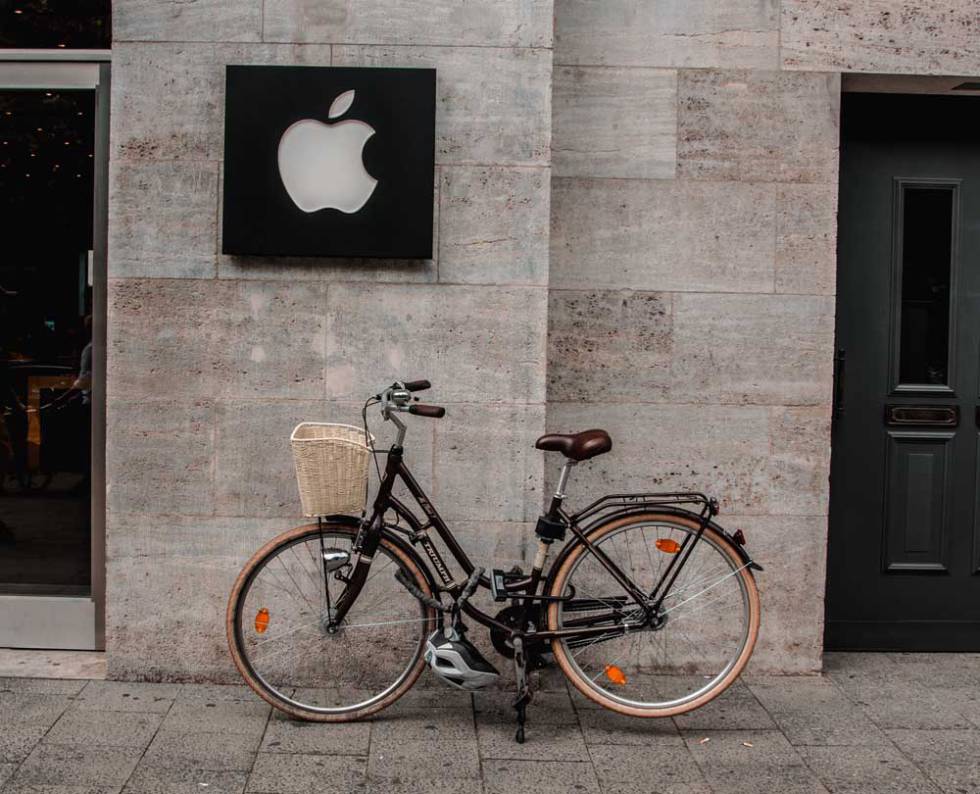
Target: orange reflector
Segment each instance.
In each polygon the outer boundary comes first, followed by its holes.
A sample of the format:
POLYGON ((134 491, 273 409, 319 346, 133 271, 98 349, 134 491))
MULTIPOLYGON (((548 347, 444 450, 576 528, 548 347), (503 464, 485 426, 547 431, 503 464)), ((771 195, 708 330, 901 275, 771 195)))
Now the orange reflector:
POLYGON ((680 544, 673 540, 668 538, 663 538, 656 540, 655 545, 661 551, 670 554, 675 554, 681 549, 680 544))
POLYGON ((267 630, 270 618, 268 609, 263 607, 257 612, 254 623, 256 631, 261 634, 267 630))
POLYGON ((623 671, 617 666, 609 664, 605 667, 604 671, 607 678, 613 683, 620 686, 626 685, 627 679, 623 671))

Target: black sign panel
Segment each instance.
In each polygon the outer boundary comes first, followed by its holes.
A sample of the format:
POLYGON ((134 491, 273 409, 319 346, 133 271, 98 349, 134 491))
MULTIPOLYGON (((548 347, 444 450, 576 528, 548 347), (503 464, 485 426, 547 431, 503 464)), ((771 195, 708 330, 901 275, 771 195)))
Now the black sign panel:
POLYGON ((222 252, 228 254, 410 258, 431 258, 435 122, 435 69, 244 66, 227 66, 222 252))

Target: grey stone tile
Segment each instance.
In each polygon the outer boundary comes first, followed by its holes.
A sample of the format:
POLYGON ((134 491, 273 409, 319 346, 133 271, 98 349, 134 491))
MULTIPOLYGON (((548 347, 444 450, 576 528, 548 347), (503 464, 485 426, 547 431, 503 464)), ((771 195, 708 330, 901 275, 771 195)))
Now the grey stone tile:
POLYGON ((648 794, 654 792, 665 794, 707 794, 711 791, 687 747, 655 745, 638 750, 634 747, 627 746, 623 747, 606 745, 592 748, 591 757, 602 791, 620 794, 648 794))
POLYGON ((828 788, 837 794, 938 794, 939 790, 918 769, 891 745, 879 747, 803 747, 798 750, 808 765, 828 788))
POLYGON ((928 0, 909 6, 898 6, 885 3, 863 3, 852 5, 843 13, 838 5, 830 1, 784 0, 782 4, 781 37, 783 67, 790 69, 819 69, 831 71, 861 71, 892 74, 974 74, 980 71, 980 56, 971 44, 976 32, 975 7, 952 0, 928 0))
POLYGON ((501 49, 485 47, 390 47, 341 45, 333 47, 334 66, 438 68, 436 136, 436 163, 443 164, 547 165, 550 161, 550 123, 551 51, 542 49, 501 49))
POLYGON ((38 745, 23 763, 10 781, 10 785, 52 786, 98 786, 103 787, 122 786, 134 769, 142 751, 137 748, 99 747, 83 747, 71 745, 42 744, 38 745))
POLYGON ((372 749, 386 748, 404 741, 409 741, 414 743, 446 741, 459 742, 471 742, 477 739, 471 708, 416 708, 411 710, 404 710, 400 713, 386 711, 373 721, 371 736, 372 749))
POLYGON ((838 652, 827 652, 823 654, 824 670, 830 678, 851 678, 861 675, 867 675, 880 678, 885 677, 893 677, 901 673, 890 654, 880 653, 838 652))
POLYGON ((670 384, 670 367, 673 343, 672 324, 672 295, 664 293, 623 290, 551 290, 549 294, 548 373, 548 401, 580 401, 586 384, 590 400, 607 402, 636 401, 639 397, 643 402, 666 401, 670 384))
POLYGON ((45 743, 70 745, 143 748, 147 747, 163 720, 163 714, 156 713, 93 711, 73 709, 65 713, 45 736, 45 743))
MULTIPOLYGON (((427 377, 435 386, 424 398, 437 403, 470 402, 544 402, 546 291, 540 288, 431 285, 389 285, 383 291, 369 285, 331 285, 328 290, 327 317, 327 397, 338 400, 362 400, 377 390, 379 384, 409 377, 427 377), (510 318, 508 324, 501 324, 500 317, 510 318)), ((451 415, 437 426, 456 425, 451 415)))
POLYGON ((20 762, 24 760, 41 740, 49 729, 48 725, 25 725, 8 721, 0 726, 0 761, 7 762, 20 762))
POLYGON ((279 719, 270 721, 262 742, 261 751, 268 752, 337 755, 352 755, 367 756, 372 725, 366 722, 346 723, 311 723, 279 719))
POLYGON ((0 695, 7 694, 40 694, 63 695, 77 695, 89 681, 83 680, 44 678, 26 678, 12 677, 0 679, 0 695))
POLYGON ((867 745, 881 746, 888 744, 888 739, 855 705, 848 700, 833 682, 820 678, 806 679, 800 678, 775 677, 753 681, 749 687, 775 720, 779 728, 792 744, 856 747, 867 745))
POLYGON ((838 166, 840 76, 817 73, 691 70, 680 73, 678 84, 678 135, 677 176, 689 179, 831 183, 836 182, 838 166))
POLYGON ((852 701, 862 708, 871 720, 881 728, 934 730, 968 728, 973 726, 963 712, 962 692, 918 687, 906 680, 900 680, 836 679, 838 684, 852 701))
POLYGON ((695 732, 686 735, 686 744, 712 789, 733 794, 764 791, 797 792, 812 794, 827 794, 827 790, 805 765, 802 759, 778 731, 727 731, 723 732, 695 732))
POLYGON ((565 289, 607 289, 614 284, 617 288, 650 291, 705 291, 772 292, 774 274, 775 187, 767 184, 701 183, 667 180, 626 180, 554 178, 552 184, 551 288, 565 289))
POLYGON ((833 362, 834 298, 827 296, 677 294, 674 298, 673 319, 673 347, 670 394, 674 400, 686 402, 720 402, 805 405, 824 403, 828 400, 827 385, 831 380, 833 362))
POLYGON ((770 716, 758 701, 751 690, 743 684, 736 682, 723 693, 707 704, 697 709, 674 717, 674 721, 682 731, 715 730, 771 730, 777 727, 770 716))
POLYGON ((746 3, 722 3, 700 0, 678 4, 661 0, 605 0, 601 3, 588 0, 555 0, 555 61, 562 64, 587 64, 702 67, 723 66, 742 66, 754 68, 775 68, 778 61, 779 4, 774 0, 746 3))
POLYGON ((246 398, 317 399, 323 396, 326 295, 323 285, 306 283, 180 279, 131 279, 110 281, 110 341, 109 387, 112 397, 159 395, 164 381, 168 399, 190 402, 187 398, 215 399, 246 398))
POLYGON ((430 738, 424 740, 389 738, 378 740, 372 739, 371 753, 368 762, 368 777, 374 783, 389 783, 395 786, 406 786, 444 779, 454 779, 458 788, 467 785, 467 781, 479 781, 481 770, 477 742, 473 740, 462 741, 451 739, 444 740, 435 732, 430 738))
POLYGON ((775 288, 778 293, 835 294, 837 256, 836 252, 837 200, 838 190, 836 184, 819 185, 809 184, 783 184, 778 187, 777 198, 775 272, 775 288))
POLYGON ((447 167, 440 168, 440 198, 439 281, 453 283, 514 284, 545 285, 548 278, 548 256, 550 189, 549 171, 543 168, 447 167))
POLYGON ((195 733, 219 733, 246 736, 257 740, 261 739, 272 708, 264 702, 244 702, 226 701, 221 702, 189 703, 183 702, 175 703, 165 717, 162 727, 164 731, 195 733))
POLYGON ((671 720, 651 718, 647 719, 629 717, 601 708, 580 708, 576 700, 581 727, 587 744, 591 747, 595 745, 639 746, 660 745, 680 745, 682 741, 675 724, 671 720))
POLYGON ((53 784, 35 785, 12 780, 3 788, 4 794, 118 794, 122 789, 121 785, 97 785, 53 784))
POLYGON ((302 755, 291 755, 271 753, 260 753, 256 760, 246 788, 247 792, 275 794, 319 794, 323 792, 351 792, 363 786, 365 781, 365 763, 363 759, 346 756, 302 755))
POLYGON ((140 763, 135 770, 123 790, 127 794, 201 794, 205 791, 209 794, 243 794, 248 774, 245 770, 208 770, 190 766, 156 767, 140 763))
POLYGON ((487 794, 509 794, 514 791, 534 791, 543 794, 565 794, 570 791, 599 793, 600 789, 593 766, 585 761, 489 760, 483 764, 484 778, 484 789, 487 794))
POLYGON ((396 44, 401 45, 417 44, 533 47, 550 47, 552 36, 552 3, 548 0, 517 1, 483 0, 468 4, 463 14, 456 3, 445 1, 409 0, 393 5, 382 0, 362 0, 354 7, 341 0, 268 0, 264 5, 264 40, 269 41, 293 41, 396 44))
POLYGON ((540 514, 543 465, 541 453, 533 448, 534 440, 544 432, 544 408, 540 405, 513 406, 455 405, 435 429, 434 490, 430 495, 447 521, 477 521, 490 516, 499 521, 531 522, 540 514), (494 454, 476 462, 473 452, 492 437, 494 454), (480 465, 480 477, 473 477, 475 465, 480 465))
POLYGON ((947 794, 957 794, 980 791, 980 730, 939 730, 897 729, 885 731, 902 753, 922 770, 928 778, 947 794))
MULTIPOLYGON (((113 453, 109 458, 107 469, 109 511, 130 512, 173 513, 189 512, 208 513, 213 511, 213 457, 214 409, 210 403, 195 401, 134 401, 127 398, 109 398, 107 409, 107 433, 113 453), (154 481, 152 490, 145 487, 146 481, 154 481)), ((90 699, 91 685, 78 696, 80 703, 90 699)))
POLYGON ((44 693, 18 692, 14 693, 0 693, 0 725, 10 725, 50 727, 71 703, 70 696, 44 693))
POLYGON ((567 177, 672 178, 675 174, 677 130, 677 75, 673 70, 574 66, 556 68, 554 77, 552 166, 554 175, 567 177))
POLYGON ((221 732, 189 732, 181 727, 163 728, 157 733, 141 760, 141 765, 162 769, 184 767, 202 770, 229 770, 246 771, 251 770, 262 736, 227 732, 227 727, 221 732))
POLYGON ((109 225, 109 244, 111 252, 108 268, 110 277, 213 278, 216 273, 216 214, 218 190, 218 164, 210 162, 136 162, 122 160, 113 162, 110 169, 110 190, 112 194, 112 219, 109 225))
POLYGON ((11 777, 19 764, 13 763, 0 763, 0 788, 11 777))
POLYGON ((124 0, 113 4, 112 34, 113 42, 158 40, 171 41, 195 41, 220 39, 224 41, 260 41, 262 27, 261 6, 251 0, 234 0, 218 3, 186 3, 179 0, 124 0))
MULTIPOLYGON (((332 53, 329 45, 292 46, 288 45, 216 43, 190 43, 178 39, 159 43, 136 43, 114 42, 113 55, 112 113, 110 136, 113 161, 154 159, 207 160, 218 162, 223 158, 225 64, 260 64, 329 65, 332 53)), ((208 14, 217 13, 213 3, 208 5, 208 14)), ((218 31, 224 36, 223 27, 202 26, 218 31)))
POLYGON ((209 703, 232 702, 238 701, 260 703, 258 696, 248 687, 242 684, 186 684, 181 686, 176 699, 176 703, 191 703, 200 705, 209 703))
POLYGON ((956 653, 895 653, 886 655, 896 664, 897 674, 904 680, 913 680, 929 688, 946 689, 971 686, 976 688, 980 687, 980 654, 956 653))
MULTIPOLYGON (((534 713, 529 713, 526 727, 526 742, 533 743, 535 759, 543 761, 580 761, 588 758, 588 753, 581 729, 574 724, 550 724, 537 721, 534 713)), ((516 722, 513 717, 509 720, 479 720, 478 727, 480 757, 485 761, 489 759, 502 760, 524 760, 528 758, 528 746, 515 742, 516 722)))

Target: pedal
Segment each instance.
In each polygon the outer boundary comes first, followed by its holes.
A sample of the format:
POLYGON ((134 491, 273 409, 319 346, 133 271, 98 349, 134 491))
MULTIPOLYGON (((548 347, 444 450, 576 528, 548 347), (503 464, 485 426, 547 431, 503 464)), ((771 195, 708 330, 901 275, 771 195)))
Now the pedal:
POLYGON ((525 578, 523 573, 518 567, 508 572, 499 569, 492 569, 490 578, 492 598, 496 602, 504 602, 510 599, 511 597, 507 590, 507 584, 511 582, 515 582, 525 578))

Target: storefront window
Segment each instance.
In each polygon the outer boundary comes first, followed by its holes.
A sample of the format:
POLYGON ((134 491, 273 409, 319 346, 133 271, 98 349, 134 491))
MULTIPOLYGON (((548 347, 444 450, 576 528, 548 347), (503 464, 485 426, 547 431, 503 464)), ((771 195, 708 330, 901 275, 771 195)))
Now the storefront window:
POLYGON ((63 48, 68 49, 109 49, 111 39, 110 0, 0 0, 0 48, 35 49, 63 48))

